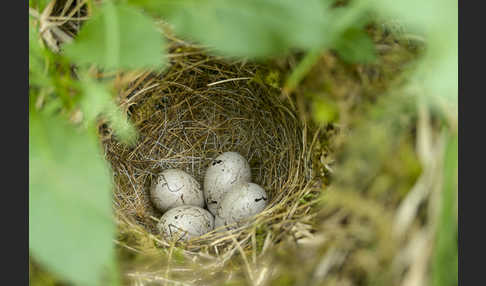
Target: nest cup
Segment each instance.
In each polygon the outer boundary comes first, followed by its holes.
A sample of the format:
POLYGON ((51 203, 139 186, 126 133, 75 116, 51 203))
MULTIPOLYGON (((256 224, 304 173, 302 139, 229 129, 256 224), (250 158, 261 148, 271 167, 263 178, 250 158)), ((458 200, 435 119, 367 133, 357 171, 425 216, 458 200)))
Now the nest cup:
MULTIPOLYGON (((141 231, 158 236, 157 220, 162 214, 151 204, 149 190, 158 173, 169 168, 181 169, 192 175, 202 186, 205 171, 217 155, 227 151, 237 151, 247 159, 251 167, 252 181, 262 186, 268 193, 270 200, 265 210, 244 226, 230 231, 240 240, 253 226, 265 224, 269 226, 280 223, 290 216, 281 214, 289 211, 303 193, 310 180, 310 170, 304 128, 290 105, 280 97, 280 91, 254 80, 259 68, 257 64, 233 62, 205 55, 197 50, 185 47, 181 52, 172 54, 170 67, 160 74, 141 72, 131 76, 129 82, 120 91, 120 104, 127 112, 139 133, 140 137, 135 146, 129 147, 120 143, 108 130, 103 141, 107 157, 113 169, 115 186, 114 192, 115 206, 118 216, 125 218, 118 222, 141 226, 141 231)), ((190 246, 215 245, 219 246, 233 239, 223 239, 230 233, 213 231, 185 244, 190 246)), ((272 231, 277 228, 268 227, 263 231, 272 231)), ((292 215, 298 215, 298 211, 294 210, 292 215)))

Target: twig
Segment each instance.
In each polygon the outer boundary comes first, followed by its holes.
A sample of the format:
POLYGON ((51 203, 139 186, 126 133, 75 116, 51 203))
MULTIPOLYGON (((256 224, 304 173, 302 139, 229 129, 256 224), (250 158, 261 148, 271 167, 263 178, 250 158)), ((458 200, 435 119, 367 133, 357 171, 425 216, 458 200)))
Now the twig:
POLYGON ((248 77, 239 77, 241 78, 237 78, 227 79, 215 82, 207 84, 208 87, 223 83, 228 82, 242 80, 249 80, 252 78, 248 77))

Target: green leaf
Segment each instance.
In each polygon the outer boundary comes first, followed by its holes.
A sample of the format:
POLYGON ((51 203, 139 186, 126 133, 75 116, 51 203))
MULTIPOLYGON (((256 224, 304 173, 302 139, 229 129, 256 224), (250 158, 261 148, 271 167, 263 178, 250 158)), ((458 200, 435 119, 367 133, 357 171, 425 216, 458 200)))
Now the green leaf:
POLYGON ((428 33, 429 31, 441 26, 449 20, 455 14, 457 15, 458 0, 430 0, 426 1, 416 0, 396 0, 392 1, 386 0, 373 0, 375 9, 381 13, 387 15, 392 18, 398 20, 411 31, 419 33, 428 33))
POLYGON ((134 144, 138 138, 138 134, 134 126, 129 121, 127 117, 114 102, 112 95, 105 85, 90 78, 86 77, 81 83, 81 87, 83 91, 83 97, 80 103, 87 125, 91 125, 98 116, 101 115, 105 116, 114 132, 123 143, 130 145, 134 144))
POLYGON ((91 19, 86 22, 75 41, 65 47, 65 54, 74 61, 80 64, 96 64, 109 69, 127 68, 125 69, 140 68, 160 68, 167 62, 164 57, 165 51, 165 41, 151 19, 140 12, 137 8, 122 4, 115 6, 109 0, 91 19))
POLYGON ((252 0, 244 1, 208 0, 206 1, 198 1, 174 12, 169 17, 169 22, 174 25, 176 32, 207 45, 220 53, 231 56, 258 58, 283 53, 293 48, 300 48, 304 49, 322 47, 328 42, 327 30, 329 17, 327 8, 320 0, 308 0, 303 3, 291 0, 252 0))
POLYGON ((108 120, 111 127, 114 131, 115 135, 119 138, 121 142, 130 146, 133 146, 136 142, 138 138, 138 134, 135 128, 128 119, 126 115, 122 113, 119 107, 111 100, 105 108, 105 114, 108 120))
POLYGON ((185 9, 194 3, 198 1, 207 1, 205 0, 176 0, 178 1, 170 0, 126 0, 127 3, 134 6, 142 8, 143 10, 156 16, 162 16, 162 18, 166 18, 181 9, 185 9))
POLYGON ((354 28, 348 28, 338 39, 335 47, 342 59, 348 62, 355 63, 368 63, 374 61, 376 58, 376 53, 373 41, 371 39, 365 32, 360 29, 354 28))
POLYGON ((458 19, 457 10, 439 27, 430 30, 429 41, 426 54, 421 67, 421 74, 417 74, 418 77, 422 77, 427 94, 432 95, 440 96, 456 104, 457 106, 458 90, 458 19))
POLYGON ((113 261, 114 250, 112 241, 115 231, 111 208, 111 178, 109 168, 100 151, 100 146, 93 130, 81 132, 68 125, 61 118, 47 117, 31 111, 29 126, 29 246, 31 253, 35 258, 61 277, 80 285, 98 285, 104 271, 113 261))
POLYGON ((424 37, 427 46, 426 53, 420 68, 415 74, 415 80, 421 83, 425 90, 425 94, 432 98, 439 96, 449 100, 457 105, 458 89, 458 0, 431 0, 427 1, 413 0, 398 0, 394 1, 382 0, 374 0, 375 9, 383 14, 387 15, 400 21, 404 29, 409 33, 417 34, 424 37))

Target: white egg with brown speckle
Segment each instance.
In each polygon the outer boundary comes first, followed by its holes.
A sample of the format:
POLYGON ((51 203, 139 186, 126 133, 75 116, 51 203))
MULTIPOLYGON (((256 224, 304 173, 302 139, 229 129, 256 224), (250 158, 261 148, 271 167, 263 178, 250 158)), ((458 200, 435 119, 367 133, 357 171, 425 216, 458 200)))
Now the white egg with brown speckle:
POLYGON ((215 229, 221 227, 225 225, 225 223, 224 219, 216 215, 214 218, 214 227, 215 229))
POLYGON ((194 206, 180 206, 171 209, 162 216, 157 226, 162 236, 167 240, 186 241, 196 237, 198 237, 214 229, 214 216, 206 210, 202 208, 194 206))
POLYGON ((250 167, 246 159, 238 153, 234 152, 225 152, 214 159, 211 163, 205 174, 204 183, 204 194, 207 207, 211 213, 216 214, 218 208, 224 194, 232 187, 239 184, 249 182, 251 179, 251 174, 250 167))
POLYGON ((175 207, 185 205, 204 207, 204 195, 200 187, 200 185, 190 174, 178 169, 167 169, 160 173, 151 188, 150 195, 152 201, 156 208, 163 212, 175 207))
POLYGON ((214 228, 216 233, 218 233, 222 232, 236 228, 236 226, 232 225, 231 226, 227 226, 225 219, 217 215, 215 215, 214 218, 214 228), (227 227, 224 227, 225 226, 227 227))
POLYGON ((257 184, 251 183, 244 183, 232 187, 224 196, 218 209, 217 216, 221 217, 226 225, 240 222, 245 219, 249 218, 263 211, 266 206, 268 201, 268 197, 265 190, 257 184))

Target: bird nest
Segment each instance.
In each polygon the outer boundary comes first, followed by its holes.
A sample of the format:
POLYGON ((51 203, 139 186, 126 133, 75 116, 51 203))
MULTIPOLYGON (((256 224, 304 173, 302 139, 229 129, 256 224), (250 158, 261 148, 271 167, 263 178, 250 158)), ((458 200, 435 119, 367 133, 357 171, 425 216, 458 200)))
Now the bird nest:
MULTIPOLYGON (((255 235, 274 241, 279 239, 291 226, 288 222, 294 222, 307 215, 310 209, 301 199, 316 190, 309 187, 312 181, 307 131, 286 99, 282 99, 278 90, 258 80, 259 66, 255 64, 230 61, 208 56, 193 47, 187 46, 172 47, 177 53, 171 53, 169 68, 160 73, 147 72, 125 75, 119 86, 120 106, 124 108, 139 133, 139 138, 135 146, 130 147, 122 144, 105 127, 104 142, 106 156, 111 164, 114 175, 114 201, 120 229, 150 237, 160 245, 169 245, 159 235, 156 225, 162 213, 155 209, 150 200, 149 189, 157 174, 167 168, 177 168, 186 171, 202 184, 205 172, 213 158, 225 151, 237 151, 249 161, 252 174, 252 181, 264 187, 270 199, 264 211, 251 219, 245 226, 223 232, 213 231, 181 245, 183 249, 191 251, 205 249, 210 253, 225 253, 236 242, 243 248, 251 245, 251 236, 255 247, 255 235)), ((126 238, 119 238, 128 248, 136 249, 136 243, 126 238)))

